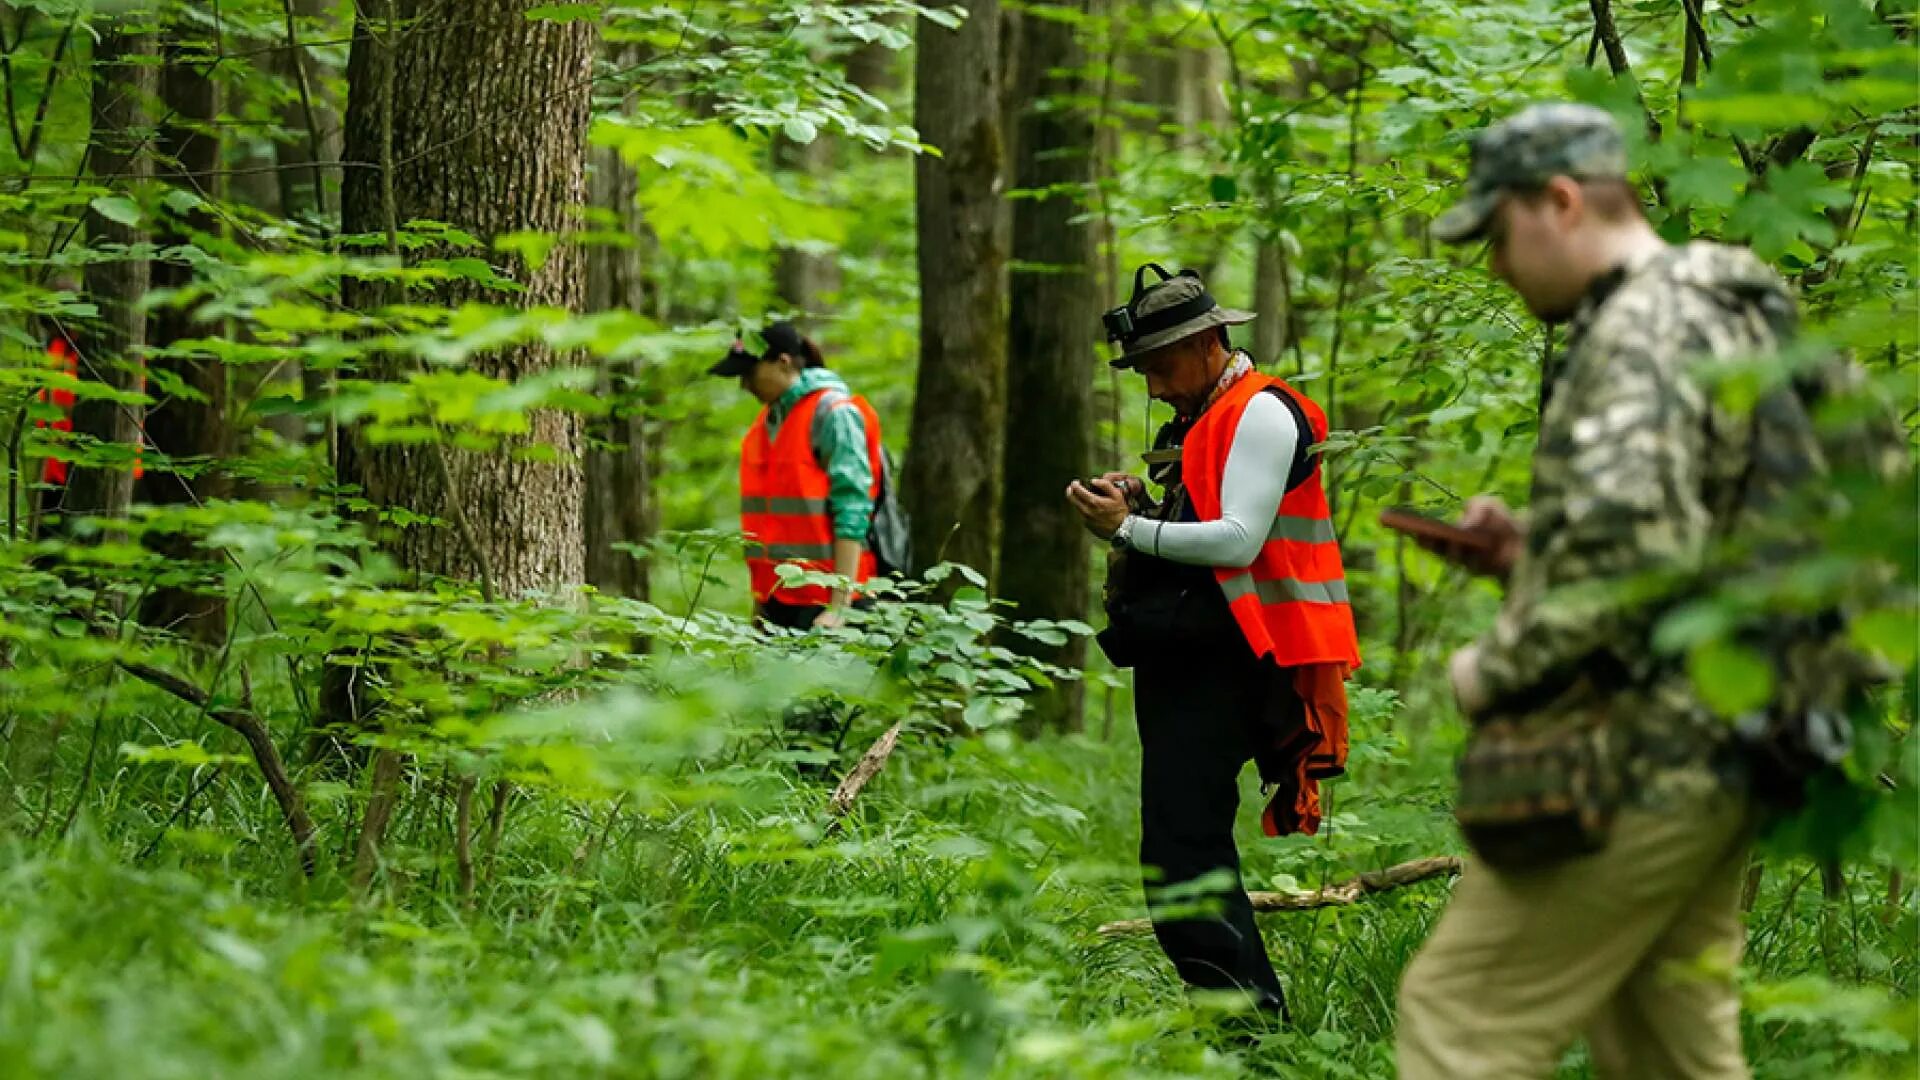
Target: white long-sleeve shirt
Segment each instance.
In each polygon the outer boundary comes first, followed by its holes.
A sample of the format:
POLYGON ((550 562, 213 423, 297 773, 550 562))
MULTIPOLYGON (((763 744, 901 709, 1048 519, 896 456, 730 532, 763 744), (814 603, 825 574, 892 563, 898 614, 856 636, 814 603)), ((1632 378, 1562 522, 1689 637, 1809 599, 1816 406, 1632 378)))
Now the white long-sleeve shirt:
POLYGON ((1292 411, 1273 393, 1255 394, 1245 407, 1228 452, 1221 489, 1222 510, 1219 519, 1202 522, 1162 522, 1136 517, 1130 543, 1135 550, 1182 564, 1237 568, 1249 566, 1264 546, 1275 523, 1302 433, 1292 411))

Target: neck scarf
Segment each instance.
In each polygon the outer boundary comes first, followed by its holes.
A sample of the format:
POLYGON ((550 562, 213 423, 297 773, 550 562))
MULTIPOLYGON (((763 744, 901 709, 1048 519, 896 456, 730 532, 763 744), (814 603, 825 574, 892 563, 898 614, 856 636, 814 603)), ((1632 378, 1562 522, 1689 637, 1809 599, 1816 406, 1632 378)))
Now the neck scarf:
POLYGON ((1244 352, 1236 350, 1231 356, 1229 363, 1200 408, 1194 413, 1195 418, 1202 414, 1223 394, 1253 370, 1252 362, 1250 356, 1244 352))

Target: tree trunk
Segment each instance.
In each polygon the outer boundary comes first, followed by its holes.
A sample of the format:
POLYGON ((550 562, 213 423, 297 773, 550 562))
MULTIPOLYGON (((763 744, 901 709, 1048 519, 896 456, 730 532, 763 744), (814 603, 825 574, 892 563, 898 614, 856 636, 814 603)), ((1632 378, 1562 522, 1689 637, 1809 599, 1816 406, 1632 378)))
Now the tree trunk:
MULTIPOLYGON (((1018 192, 1047 191, 1047 195, 1014 200, 1010 300, 1008 386, 1000 594, 1015 603, 1018 618, 1085 620, 1089 599, 1089 536, 1062 492, 1068 479, 1087 475, 1092 465, 1094 427, 1092 389, 1099 311, 1094 221, 1084 210, 1095 179, 1095 124, 1085 103, 1099 93, 1089 76, 1087 53, 1074 22, 1028 19, 1020 37, 1019 131, 1013 183, 1018 192)), ((1075 681, 1058 684, 1034 703, 1034 726, 1079 729, 1084 684, 1075 681)), ((1086 660, 1086 639, 1077 636, 1055 648, 1019 639, 1022 650, 1054 664, 1078 669, 1086 660)), ((1078 0, 1077 11, 1096 17, 1098 0, 1078 0)))
POLYGON ((1255 311, 1259 316, 1253 324, 1252 352, 1256 361, 1263 365, 1278 365, 1288 344, 1287 330, 1292 316, 1287 306, 1288 286, 1284 277, 1287 269, 1281 245, 1286 242, 1282 236, 1258 237, 1254 297, 1255 311))
MULTIPOLYGON (((657 507, 648 426, 638 383, 641 362, 607 360, 599 371, 597 394, 612 405, 608 416, 591 421, 585 463, 585 579, 605 593, 645 600, 650 592, 649 563, 614 545, 646 543, 657 529, 657 507)), ((633 240, 632 246, 601 245, 588 251, 587 304, 588 311, 646 311, 643 266, 638 243, 641 227, 635 205, 637 179, 616 150, 605 148, 592 151, 591 204, 614 214, 620 232, 633 240)))
MULTIPOLYGON (((347 233, 384 235, 389 256, 398 257, 397 229, 418 219, 446 222, 488 246, 495 237, 523 231, 556 235, 571 227, 585 195, 585 143, 595 42, 593 23, 526 19, 533 0, 472 0, 455 6, 434 0, 367 0, 359 5, 349 64, 342 195, 342 228, 347 233)), ((582 424, 575 414, 539 410, 529 417, 530 430, 487 452, 454 451, 450 435, 425 444, 374 445, 339 432, 337 473, 374 503, 453 523, 453 528, 416 526, 387 530, 381 541, 401 567, 416 574, 480 582, 484 594, 508 598, 575 585, 584 579, 582 424)), ((523 291, 507 294, 470 281, 442 282, 400 296, 382 284, 350 280, 343 291, 347 305, 369 313, 390 302, 448 305, 482 302, 579 309, 584 298, 584 263, 576 246, 562 244, 535 268, 517 259, 501 259, 495 270, 516 280, 523 291)), ((350 732, 379 724, 354 667, 329 664, 323 681, 322 724, 330 732, 350 732)), ((539 375, 562 363, 552 349, 536 342, 477 354, 466 362, 474 372, 509 380, 539 375)), ((412 357, 381 355, 365 361, 365 375, 402 381, 419 368, 412 357)), ((355 875, 369 874, 385 823, 374 820, 362 837, 355 875)), ((385 753, 376 756, 376 794, 383 794, 385 753)), ((407 253, 416 259, 449 253, 430 245, 407 253)))
MULTIPOLYGON (((326 0, 292 0, 283 10, 282 34, 286 45, 272 54, 269 65, 292 92, 283 99, 276 118, 284 133, 275 147, 276 172, 283 217, 330 231, 337 227, 341 135, 338 103, 328 91, 330 70, 306 47, 309 42, 338 37, 326 0)), ((301 381, 303 398, 310 402, 324 401, 332 394, 332 373, 298 364, 282 374, 301 381)), ((332 463, 334 423, 329 419, 303 420, 295 416, 294 422, 307 429, 300 434, 323 441, 326 462, 332 463)))
MULTIPOLYGON (((155 88, 155 40, 151 34, 123 34, 111 25, 103 28, 93 50, 90 169, 102 183, 116 190, 138 189, 152 174, 152 163, 142 144, 148 102, 155 88)), ((151 285, 149 263, 143 257, 89 262, 83 274, 83 291, 101 310, 97 321, 72 326, 74 348, 81 358, 79 377, 126 391, 138 389, 147 318, 139 303, 151 285)), ((62 506, 64 513, 124 517, 132 497, 134 480, 131 463, 99 468, 75 465, 70 471, 62 506)), ((142 412, 140 405, 81 398, 73 407, 74 433, 131 449, 138 444, 142 412)), ((99 251, 130 247, 145 239, 143 231, 90 211, 87 221, 89 246, 99 251)))
MULTIPOLYGON (((430 0, 385 0, 362 5, 350 58, 345 158, 374 166, 347 169, 343 179, 342 226, 347 233, 391 233, 402 223, 422 218, 456 226, 487 244, 495 237, 524 230, 556 235, 573 225, 571 213, 585 197, 585 139, 595 35, 592 23, 528 20, 532 0, 476 0, 457 6, 430 0), (383 178, 380 163, 391 161, 392 173, 383 178)), ((584 577, 582 426, 576 415, 540 410, 530 418, 532 431, 489 453, 457 452, 445 445, 356 445, 342 455, 347 480, 361 484, 372 502, 471 525, 471 543, 456 529, 413 526, 389 534, 385 543, 408 571, 486 583, 502 598, 577 584, 584 577), (518 453, 534 446, 552 448, 549 462, 518 453)), ((516 297, 463 280, 407 296, 409 303, 505 302, 578 309, 584 297, 583 263, 576 248, 560 244, 536 270, 514 260, 499 268, 525 287, 516 297)), ((483 353, 470 360, 471 369, 506 380, 538 375, 561 361, 542 343, 483 353)), ((382 290, 352 281, 346 291, 347 304, 366 311, 391 298, 382 290)), ((376 377, 403 378, 413 369, 411 358, 380 357, 373 362, 376 377)))
POLYGON ((321 31, 330 25, 326 0, 292 0, 284 25, 285 47, 272 52, 270 66, 292 92, 282 103, 275 118, 285 134, 276 146, 276 177, 284 216, 301 222, 326 221, 337 206, 338 170, 336 163, 341 153, 338 108, 326 91, 326 70, 306 46, 309 41, 334 35, 321 31))
MULTIPOLYGON (((142 501, 157 504, 200 504, 225 496, 228 486, 218 464, 229 452, 227 370, 212 357, 153 357, 147 363, 154 376, 176 378, 199 396, 157 394, 143 421, 148 444, 167 458, 196 458, 213 463, 191 476, 148 463, 135 492, 142 501)), ((217 88, 207 69, 204 45, 177 39, 167 43, 166 62, 160 76, 162 107, 172 119, 160 128, 158 143, 163 176, 187 193, 204 198, 213 196, 221 149, 212 125, 220 113, 217 88)), ((176 587, 155 589, 141 614, 147 624, 170 628, 209 646, 225 638, 225 599, 176 587)), ((163 306, 149 313, 146 330, 149 347, 158 351, 211 332, 192 323, 190 309, 163 306)), ((154 290, 181 288, 193 281, 193 269, 178 261, 156 261, 151 268, 151 286, 154 290)), ((162 245, 192 242, 188 230, 213 230, 216 226, 210 214, 195 210, 156 239, 162 245)), ((163 538, 154 545, 169 558, 185 561, 204 557, 186 536, 163 538)))
MULTIPOLYGON (((877 42, 860 45, 850 51, 845 61, 846 77, 852 85, 876 97, 889 98, 900 85, 899 72, 900 52, 877 42)), ((890 17, 881 21, 893 26, 899 26, 898 18, 890 17)))
POLYGON ((1006 254, 1000 199, 1002 155, 998 54, 1000 10, 997 0, 966 0, 967 20, 955 31, 921 19, 917 26, 916 121, 922 140, 940 149, 942 156, 922 155, 915 162, 921 348, 910 442, 900 490, 913 519, 916 558, 925 566, 943 559, 967 564, 991 577, 999 504, 999 467, 1004 399, 1006 330, 1005 288, 1006 254))
MULTIPOLYGON (((840 286, 839 263, 832 253, 782 246, 776 253, 775 292, 781 302, 806 316, 801 325, 810 332, 818 327, 818 317, 828 314, 828 296, 838 293, 840 286)), ((834 152, 832 138, 822 133, 803 145, 781 136, 775 136, 773 148, 776 166, 791 173, 803 198, 810 202, 821 198, 820 181, 833 168, 834 152)))

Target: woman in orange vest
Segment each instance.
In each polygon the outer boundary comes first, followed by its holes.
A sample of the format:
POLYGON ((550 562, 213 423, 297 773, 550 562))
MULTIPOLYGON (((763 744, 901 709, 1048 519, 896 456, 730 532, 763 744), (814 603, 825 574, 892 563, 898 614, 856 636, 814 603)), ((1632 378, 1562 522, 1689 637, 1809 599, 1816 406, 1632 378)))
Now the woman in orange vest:
POLYGON ((739 340, 709 374, 734 378, 764 406, 743 440, 741 463, 742 519, 756 620, 789 629, 837 625, 848 606, 859 602, 852 588, 783 580, 781 565, 789 563, 808 573, 839 575, 856 587, 874 576, 876 561, 866 545, 883 474, 880 421, 867 400, 851 394, 845 382, 826 367, 818 346, 787 321, 779 321, 760 332, 757 352, 739 340))
POLYGON ((1240 771, 1251 759, 1274 791, 1262 819, 1267 835, 1318 830, 1318 781, 1344 772, 1347 743, 1345 678, 1360 660, 1342 564, 1314 446, 1326 439, 1328 421, 1317 405, 1281 380, 1255 372, 1250 357, 1231 348, 1226 330, 1255 316, 1220 307, 1194 273, 1171 275, 1151 263, 1137 272, 1132 302, 1106 314, 1109 337, 1124 347, 1114 366, 1141 371, 1151 396, 1176 410, 1146 458, 1164 497, 1151 502, 1145 481, 1119 472, 1068 485, 1067 496, 1093 533, 1116 549, 1108 583, 1109 626, 1098 638, 1115 666, 1135 668, 1136 714, 1142 745, 1142 860, 1156 935, 1182 978, 1197 989, 1242 989, 1262 1009, 1286 1017, 1285 1000, 1240 881, 1233 831, 1240 771), (1233 883, 1214 897, 1196 896, 1190 882, 1217 874, 1233 883), (1162 914, 1152 908, 1167 889, 1186 912, 1162 914), (1192 915, 1193 903, 1216 898, 1218 914, 1192 915), (1149 268, 1162 279, 1150 287, 1143 280, 1149 268))

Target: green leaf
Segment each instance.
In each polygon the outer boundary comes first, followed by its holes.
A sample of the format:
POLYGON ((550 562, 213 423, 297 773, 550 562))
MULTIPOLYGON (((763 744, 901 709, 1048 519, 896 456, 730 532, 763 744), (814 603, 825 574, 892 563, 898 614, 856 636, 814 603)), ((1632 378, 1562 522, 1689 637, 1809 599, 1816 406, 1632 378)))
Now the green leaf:
POLYGON ((803 145, 810 144, 817 136, 817 127, 812 121, 804 117, 794 117, 787 120, 783 125, 782 130, 785 137, 794 142, 803 145))
POLYGON ((1751 649, 1723 640, 1714 640, 1697 645, 1688 653, 1688 671, 1703 701, 1716 713, 1725 717, 1735 717, 1763 707, 1771 698, 1773 690, 1773 675, 1765 659, 1751 649))
POLYGON ((1736 163, 1721 158, 1708 156, 1692 159, 1668 175, 1669 194, 1680 204, 1698 207, 1729 208, 1738 202, 1740 188, 1748 179, 1745 169, 1736 163))
POLYGON ((1916 658, 1915 624, 1916 620, 1914 609, 1906 607, 1887 607, 1864 612, 1854 617, 1850 626, 1851 639, 1858 645, 1885 658, 1889 663, 1899 668, 1906 668, 1912 665, 1916 658))
POLYGON ((90 206, 95 212, 108 219, 121 225, 130 227, 138 224, 141 219, 141 212, 137 204, 130 199, 120 196, 100 196, 91 201, 90 206))

